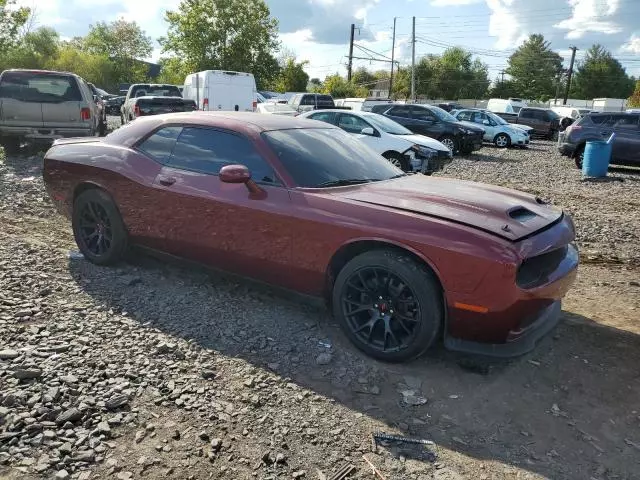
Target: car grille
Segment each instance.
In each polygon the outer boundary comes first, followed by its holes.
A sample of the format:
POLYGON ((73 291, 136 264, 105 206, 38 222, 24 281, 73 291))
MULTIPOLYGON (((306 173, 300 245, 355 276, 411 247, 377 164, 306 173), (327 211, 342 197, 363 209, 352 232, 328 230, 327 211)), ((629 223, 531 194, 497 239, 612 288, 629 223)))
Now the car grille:
POLYGON ((523 261, 516 275, 516 282, 519 287, 525 289, 535 288, 546 283, 550 274, 555 271, 568 254, 568 245, 551 251, 544 254, 529 258, 523 261))

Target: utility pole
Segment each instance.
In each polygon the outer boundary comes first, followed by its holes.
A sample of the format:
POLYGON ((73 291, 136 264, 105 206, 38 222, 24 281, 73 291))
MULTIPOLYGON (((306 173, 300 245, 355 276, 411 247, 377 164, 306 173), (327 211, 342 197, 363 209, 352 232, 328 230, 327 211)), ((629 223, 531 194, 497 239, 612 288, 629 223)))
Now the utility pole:
POLYGON ((348 81, 350 82, 352 78, 352 70, 353 52, 354 38, 355 28, 355 24, 351 24, 350 39, 349 57, 348 64, 348 81))
POLYGON ((558 98, 560 90, 560 86, 563 73, 561 71, 559 72, 558 73, 556 79, 557 84, 556 85, 556 91, 554 101, 554 106, 557 106, 558 98))
POLYGON ((568 72, 567 83, 564 97, 563 101, 563 105, 566 105, 568 99, 573 71, 573 69, 575 58, 577 47, 573 46, 571 47, 572 53, 569 70, 568 72))
POLYGON ((412 61, 411 84, 411 98, 414 103, 416 99, 415 90, 415 46, 416 42, 415 37, 415 15, 412 21, 412 61))
POLYGON ((501 87, 504 83, 504 76, 506 72, 503 70, 502 69, 499 73, 501 76, 501 87))
POLYGON ((393 29, 393 33, 392 38, 393 38, 391 58, 391 68, 389 84, 389 98, 392 98, 393 79, 394 69, 394 60, 395 46, 396 24, 396 17, 394 17, 393 29))

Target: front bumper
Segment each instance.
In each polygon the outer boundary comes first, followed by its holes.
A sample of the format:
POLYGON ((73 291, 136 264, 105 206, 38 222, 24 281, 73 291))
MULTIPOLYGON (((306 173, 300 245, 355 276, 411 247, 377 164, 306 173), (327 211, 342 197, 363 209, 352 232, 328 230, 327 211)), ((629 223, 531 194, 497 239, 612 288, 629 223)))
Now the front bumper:
POLYGON ((566 131, 562 132, 559 132, 558 136, 557 147, 558 150, 561 155, 566 156, 572 157, 575 152, 576 145, 571 143, 567 142, 568 135, 566 131))
POLYGON ((447 349, 466 353, 496 357, 507 358, 519 356, 527 353, 534 349, 537 344, 556 327, 559 322, 561 315, 561 301, 557 300, 542 310, 534 321, 526 327, 518 330, 510 332, 511 339, 504 343, 496 344, 488 344, 460 339, 457 339, 447 335, 444 339, 444 344, 447 349))
POLYGON ((429 157, 424 156, 418 153, 411 152, 408 156, 412 171, 429 175, 442 169, 454 159, 451 151, 447 150, 448 151, 437 151, 437 155, 433 155, 429 157))
POLYGON ((476 151, 483 147, 483 133, 479 133, 474 135, 466 135, 461 137, 459 141, 459 151, 463 152, 467 152, 476 151))

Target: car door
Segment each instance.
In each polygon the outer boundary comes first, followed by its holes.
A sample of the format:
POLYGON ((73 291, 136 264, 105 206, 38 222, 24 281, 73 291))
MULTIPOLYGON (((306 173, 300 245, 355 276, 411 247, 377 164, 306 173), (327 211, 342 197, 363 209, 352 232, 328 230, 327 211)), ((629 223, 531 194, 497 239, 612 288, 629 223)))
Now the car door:
POLYGON ((339 113, 337 121, 337 126, 343 130, 353 135, 375 151, 381 153, 382 153, 380 147, 381 139, 379 136, 362 134, 362 130, 366 128, 372 128, 375 133, 376 129, 363 119, 355 115, 351 114, 339 113))
POLYGON ((255 148, 249 139, 234 132, 197 126, 184 126, 176 142, 167 165, 161 169, 154 183, 155 188, 163 192, 165 209, 158 212, 157 220, 165 230, 166 250, 170 253, 232 272, 270 283, 286 286, 278 274, 289 261, 291 252, 290 197, 274 170, 255 148), (241 163, 248 167, 258 188, 251 192, 247 185, 220 182, 218 174, 222 166, 241 163))
POLYGON ((384 115, 404 126, 415 133, 417 133, 413 127, 413 121, 411 117, 411 105, 397 105, 385 111, 384 115))
POLYGON ((411 107, 411 117, 415 127, 415 132, 421 134, 434 138, 440 138, 445 132, 445 125, 427 108, 415 105, 411 107))
POLYGON ((613 131, 616 135, 613 141, 612 156, 616 161, 636 165, 640 165, 640 122, 639 124, 640 115, 625 115, 620 117, 613 127, 613 131))
POLYGON ((533 128, 536 134, 542 134, 539 119, 535 116, 535 111, 531 109, 522 108, 518 115, 518 123, 524 124, 529 126, 533 128))
POLYGON ((471 118, 471 122, 477 125, 485 131, 484 138, 485 140, 492 141, 498 132, 497 125, 483 112, 473 112, 471 118))

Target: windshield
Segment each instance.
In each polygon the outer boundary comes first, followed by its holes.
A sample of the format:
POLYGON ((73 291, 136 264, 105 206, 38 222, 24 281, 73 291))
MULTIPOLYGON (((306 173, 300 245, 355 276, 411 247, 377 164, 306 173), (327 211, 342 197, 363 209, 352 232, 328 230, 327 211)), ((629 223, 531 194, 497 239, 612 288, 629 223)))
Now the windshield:
POLYGON ((560 117, 557 113, 552 110, 547 110, 547 112, 549 116, 549 118, 554 119, 559 119, 560 117))
POLYGON ((507 121, 501 117, 491 112, 486 111, 485 114, 498 125, 508 125, 507 121))
POLYGON ((518 114, 522 107, 513 105, 511 105, 511 107, 513 111, 513 113, 514 113, 518 114))
POLYGON ((454 122, 458 122, 458 120, 449 113, 439 107, 432 106, 428 109, 437 116, 440 120, 445 121, 454 122))
POLYGON ((347 180, 386 180, 403 174, 402 170, 395 167, 388 161, 351 135, 339 129, 307 128, 263 132, 262 135, 298 186, 316 188, 324 184, 347 180))
POLYGON ((395 135, 409 135, 413 133, 406 128, 396 122, 385 117, 381 115, 373 113, 363 113, 362 116, 376 128, 390 134, 395 135))

